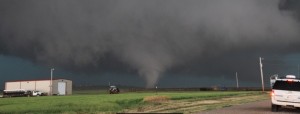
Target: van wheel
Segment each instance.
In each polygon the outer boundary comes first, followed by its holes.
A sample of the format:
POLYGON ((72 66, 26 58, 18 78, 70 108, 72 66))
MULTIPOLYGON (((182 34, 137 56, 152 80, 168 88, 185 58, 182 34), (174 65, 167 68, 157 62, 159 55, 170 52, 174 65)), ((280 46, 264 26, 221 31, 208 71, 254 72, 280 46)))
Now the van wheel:
POLYGON ((272 112, 278 112, 280 107, 280 106, 273 104, 272 105, 272 112))

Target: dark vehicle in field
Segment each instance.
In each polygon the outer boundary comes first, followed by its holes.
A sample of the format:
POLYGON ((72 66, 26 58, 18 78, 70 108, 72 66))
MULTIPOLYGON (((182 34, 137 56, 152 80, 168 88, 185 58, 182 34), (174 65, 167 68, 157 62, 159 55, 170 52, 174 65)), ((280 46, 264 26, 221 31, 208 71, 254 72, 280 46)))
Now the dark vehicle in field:
POLYGON ((118 94, 120 92, 119 88, 118 88, 115 86, 110 86, 109 91, 110 94, 118 94))

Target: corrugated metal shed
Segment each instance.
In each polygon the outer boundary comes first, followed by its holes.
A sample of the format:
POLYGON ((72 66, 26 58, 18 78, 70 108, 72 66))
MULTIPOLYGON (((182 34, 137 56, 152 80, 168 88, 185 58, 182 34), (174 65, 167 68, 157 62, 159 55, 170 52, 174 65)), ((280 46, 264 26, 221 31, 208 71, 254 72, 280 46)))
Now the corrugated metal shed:
MULTIPOLYGON (((20 89, 31 90, 35 90, 48 93, 49 95, 51 92, 51 80, 21 80, 19 81, 14 81, 6 82, 5 85, 5 89, 8 90, 20 89)), ((52 94, 57 95, 71 95, 72 93, 72 82, 71 80, 63 79, 56 79, 52 80, 52 82, 53 87, 52 90, 52 94)))

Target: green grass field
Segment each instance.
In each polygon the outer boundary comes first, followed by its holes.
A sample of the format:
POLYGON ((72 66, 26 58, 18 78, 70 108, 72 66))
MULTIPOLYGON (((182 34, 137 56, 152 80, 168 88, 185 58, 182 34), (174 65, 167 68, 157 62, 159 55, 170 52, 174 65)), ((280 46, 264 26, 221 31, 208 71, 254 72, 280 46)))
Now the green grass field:
MULTIPOLYGON (((230 97, 244 96, 248 96, 262 94, 261 92, 246 91, 242 92, 217 91, 201 92, 160 92, 156 94, 155 92, 135 92, 116 94, 111 95, 100 91, 98 95, 96 91, 86 91, 84 92, 74 92, 74 95, 68 96, 52 96, 30 97, 24 97, 4 98, 0 98, 0 113, 100 113, 104 112, 106 113, 113 112, 111 113, 118 112, 126 112, 126 110, 133 109, 139 107, 147 106, 152 103, 143 101, 144 98, 148 96, 167 96, 170 100, 174 101, 187 100, 197 100, 218 99, 230 97)), ((154 105, 159 105, 158 103, 154 105)))

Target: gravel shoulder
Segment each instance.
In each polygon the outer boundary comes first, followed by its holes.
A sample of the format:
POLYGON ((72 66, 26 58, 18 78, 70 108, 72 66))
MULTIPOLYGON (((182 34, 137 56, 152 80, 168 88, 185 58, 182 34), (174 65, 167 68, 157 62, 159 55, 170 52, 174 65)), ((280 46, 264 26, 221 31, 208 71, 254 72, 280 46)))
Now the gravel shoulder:
POLYGON ((125 112, 130 112, 137 113, 135 112, 148 113, 197 113, 203 111, 214 110, 221 109, 225 107, 229 107, 243 104, 251 102, 261 101, 264 100, 269 99, 269 94, 254 94, 256 95, 236 96, 232 96, 223 98, 213 99, 204 99, 206 100, 201 99, 197 99, 177 100, 171 100, 167 101, 144 106, 133 109, 126 110, 125 112))
POLYGON ((240 105, 235 105, 235 106, 218 109, 209 111, 200 112, 197 114, 299 114, 300 112, 300 110, 299 110, 292 108, 281 108, 279 112, 271 112, 271 102, 268 98, 268 100, 265 100, 256 102, 248 103, 240 105))

